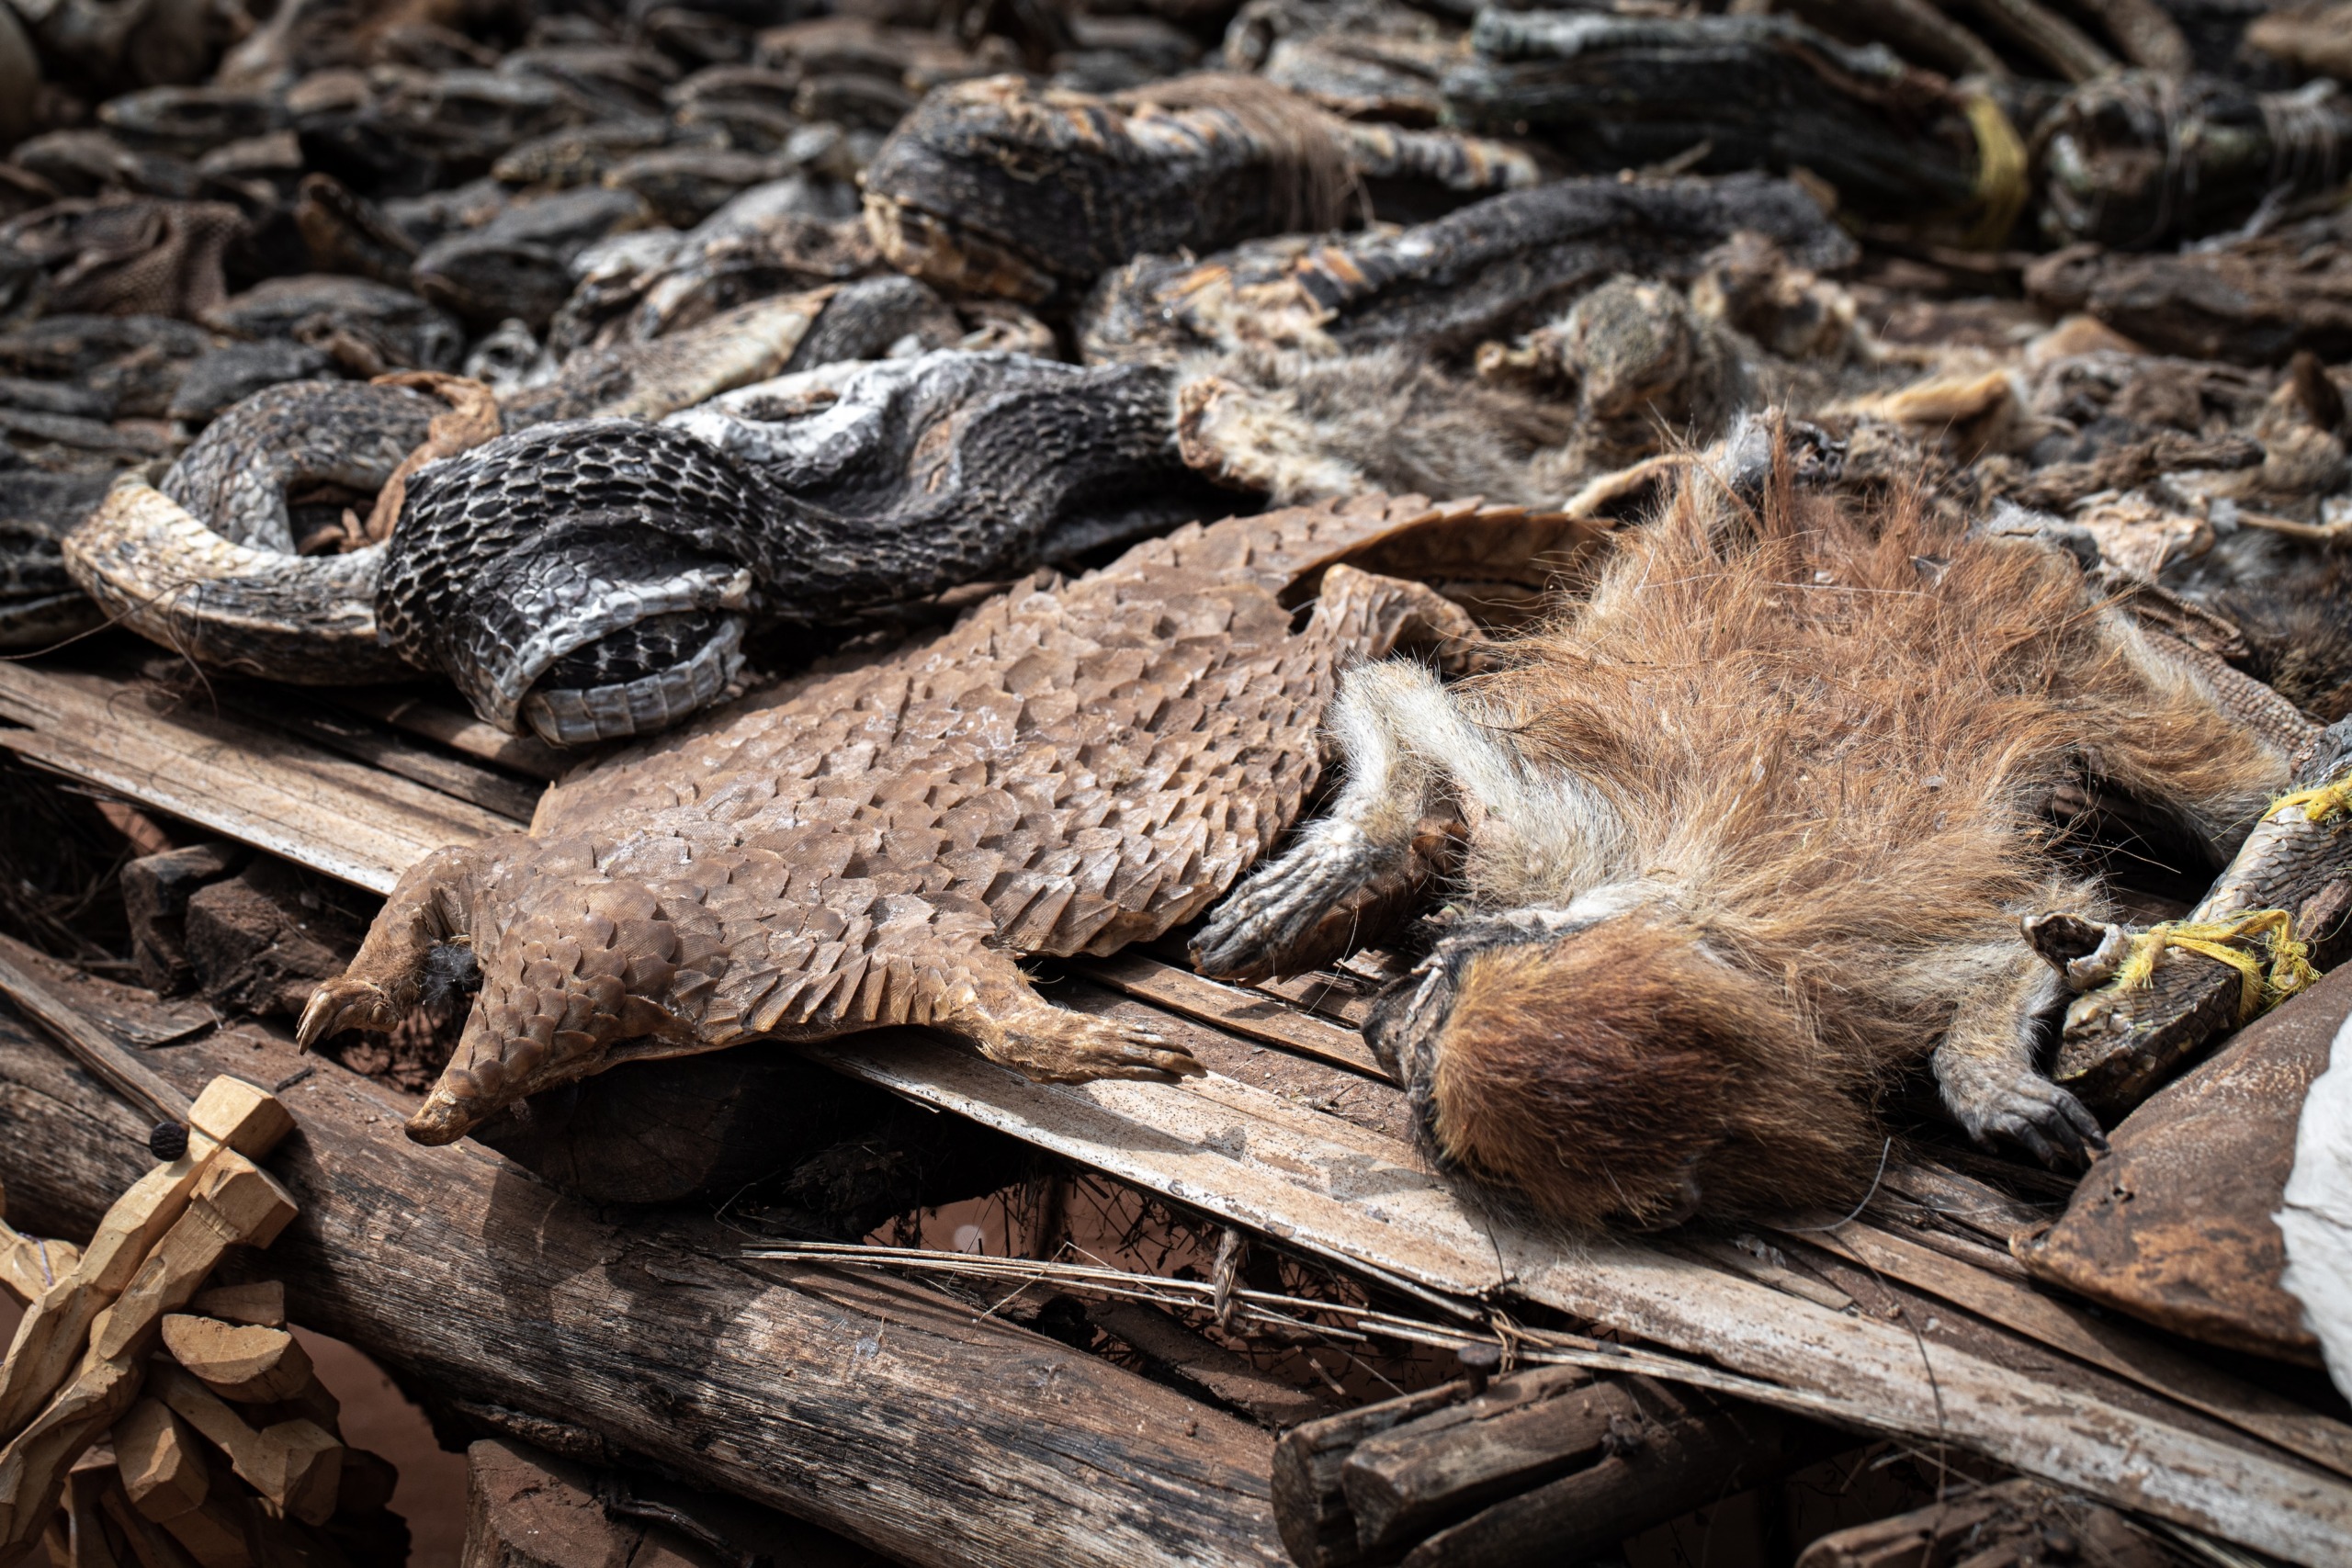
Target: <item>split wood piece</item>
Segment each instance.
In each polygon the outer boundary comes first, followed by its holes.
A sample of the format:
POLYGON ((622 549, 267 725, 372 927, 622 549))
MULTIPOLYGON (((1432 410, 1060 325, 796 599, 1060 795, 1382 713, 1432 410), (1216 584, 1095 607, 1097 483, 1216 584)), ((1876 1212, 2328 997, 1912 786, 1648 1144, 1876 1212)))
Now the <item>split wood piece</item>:
POLYGON ((195 1314, 230 1323, 283 1329, 288 1325, 283 1281, 264 1280, 205 1289, 190 1301, 189 1307, 195 1314))
POLYGON ((123 1568, 106 1532, 101 1498, 114 1475, 111 1460, 101 1451, 85 1456, 72 1470, 62 1499, 71 1568, 123 1568))
POLYGON ((1247 1357, 1204 1338, 1159 1308, 1143 1303, 1115 1302, 1091 1308, 1089 1319, 1129 1346, 1155 1369, 1182 1379, 1222 1404, 1272 1427, 1287 1427, 1329 1414, 1330 1403, 1318 1393, 1293 1386, 1261 1371, 1247 1357))
POLYGON ((2110 1133, 2110 1155, 2093 1165, 2064 1214, 2043 1231, 2012 1245, 2033 1275, 2176 1333, 2237 1350, 2318 1365, 2318 1348, 2299 1301, 2280 1287, 2285 1242, 2272 1217, 2281 1206, 2306 1090, 2328 1064, 2335 1033, 2352 1010, 2352 970, 2337 970, 2238 1032, 2215 1055, 2147 1100, 2110 1133))
POLYGON ((2119 69, 2118 61, 2078 28, 2034 0, 1959 0, 1962 6, 1982 22, 1986 28, 2052 69, 2061 80, 2077 84, 2119 69))
POLYGON ((100 1500, 107 1517, 127 1541, 135 1568, 201 1568, 164 1528, 141 1515, 119 1486, 105 1493, 100 1500))
POLYGON ((156 1166, 108 1210, 72 1274, 35 1303, 20 1324, 0 1374, 0 1438, 19 1431, 68 1375, 85 1346, 92 1320, 128 1287, 153 1250, 185 1214, 190 1196, 223 1150, 251 1159, 267 1155, 292 1128, 291 1119, 273 1098, 254 1086, 223 1075, 210 1081, 187 1112, 190 1131, 187 1152, 179 1159, 156 1166))
POLYGON ((1572 1368, 1543 1368, 1498 1380, 1477 1396, 1393 1427, 1364 1441, 1341 1463, 1340 1483, 1363 1547, 1378 1551, 1407 1543, 1490 1502, 1563 1474, 1600 1453, 1616 1423, 1639 1417, 1639 1406, 1623 1379, 1597 1383, 1591 1372, 1572 1368))
POLYGON ((0 1221, 0 1286, 23 1305, 29 1305, 75 1270, 82 1250, 71 1243, 21 1235, 0 1221))
POLYGON ((230 1147, 213 1149, 178 1220, 158 1243, 117 1300, 98 1311, 89 1325, 89 1348, 74 1377, 0 1452, 0 1559, 34 1540, 63 1485, 68 1468, 136 1399, 162 1315, 185 1301, 231 1245, 268 1245, 293 1217, 294 1205, 275 1180, 230 1147))
POLYGON ((151 1374, 157 1398, 225 1454, 234 1471, 282 1516, 311 1524, 324 1524, 334 1513, 344 1447, 339 1438, 309 1420, 296 1419, 255 1429, 232 1407, 179 1368, 159 1363, 151 1374))
POLYGON ((2107 1568, 2174 1568, 2180 1560, 2118 1511, 2035 1481, 2016 1478, 1913 1511, 1834 1532, 1813 1542, 1799 1558, 1797 1568, 1917 1568, 1928 1563, 2006 1564, 2046 1561, 2057 1554, 2052 1544, 2061 1534, 2074 1545, 2064 1556, 2107 1568))
POLYGON ((216 1483, 198 1438, 164 1403, 148 1396, 136 1402, 113 1428, 113 1442, 123 1489, 141 1517, 164 1528, 201 1568, 244 1568, 253 1561, 244 1506, 232 1490, 216 1483))
MULTIPOLYGON (((1281 1568, 1265 1487, 1272 1438, 1259 1428, 1148 1380, 910 1284, 862 1273, 732 1260, 741 1238, 712 1220, 609 1212, 562 1196, 477 1144, 428 1151, 404 1138, 397 1099, 331 1063, 301 1089, 305 1136, 275 1162, 304 1213, 268 1255, 296 1318, 356 1347, 478 1419, 600 1452, 622 1451, 862 1540, 899 1560, 937 1568, 979 1562, 1048 1561, 1077 1568, 1281 1568)), ((16 1021, 0 1017, 0 1082, 25 1115, 28 1170, 13 1197, 26 1222, 63 1231, 96 1220, 91 1194, 122 1179, 134 1145, 93 1141, 75 1128, 136 1130, 136 1118, 16 1021)), ((163 1053, 185 1082, 226 1063, 266 1077, 306 1064, 286 1043, 238 1030, 163 1053)))
POLYGON ((117 1422, 112 1437, 117 1461, 128 1495, 142 1514, 160 1522, 200 1506, 211 1490, 209 1473, 193 1436, 164 1404, 152 1397, 141 1397, 117 1422))
POLYGON ((95 1075, 156 1121, 185 1122, 189 1112, 189 1099, 166 1082, 17 961, 17 945, 12 939, 0 938, 0 993, 56 1037, 95 1075))
POLYGON ((1404 1556, 1405 1568, 1540 1568, 1600 1554, 1626 1538, 1685 1513, 1777 1478, 1826 1455, 1833 1446, 1815 1426, 1759 1407, 1637 1377, 1613 1383, 1631 1394, 1632 1414, 1613 1416, 1598 1461, 1501 1501, 1430 1536, 1404 1556))
POLYGON ((1366 1556, 1343 1486, 1342 1469, 1348 1458, 1365 1441, 1403 1424, 1441 1411, 1467 1393, 1466 1384, 1453 1382, 1356 1409, 1302 1426, 1284 1435, 1274 1448, 1271 1479, 1275 1521, 1283 1547, 1299 1568, 1340 1568, 1364 1561, 1366 1556))
POLYGON ((132 940, 132 956, 142 982, 158 992, 178 992, 193 987, 196 978, 186 951, 185 920, 189 897, 201 887, 233 874, 250 852, 240 846, 213 840, 139 857, 123 865, 119 880, 132 940))
POLYGON ((50 1402, 36 1418, 0 1451, 0 1565, 18 1562, 42 1534, 63 1493, 71 1467, 136 1398, 141 1375, 138 1366, 127 1360, 97 1360, 50 1402))
POLYGON ((1936 1253, 1912 1239, 1854 1222, 1804 1235, 1804 1241, 1990 1320, 2008 1329, 2249 1432, 2341 1475, 2352 1476, 2352 1427, 2195 1359, 2126 1325, 2100 1318, 2039 1291, 1936 1253))
POLYGON ((189 1314, 173 1314, 163 1319, 163 1338, 166 1349, 180 1365, 223 1399, 248 1404, 269 1403, 298 1398, 314 1379, 311 1360, 289 1331, 260 1325, 237 1325, 189 1314))

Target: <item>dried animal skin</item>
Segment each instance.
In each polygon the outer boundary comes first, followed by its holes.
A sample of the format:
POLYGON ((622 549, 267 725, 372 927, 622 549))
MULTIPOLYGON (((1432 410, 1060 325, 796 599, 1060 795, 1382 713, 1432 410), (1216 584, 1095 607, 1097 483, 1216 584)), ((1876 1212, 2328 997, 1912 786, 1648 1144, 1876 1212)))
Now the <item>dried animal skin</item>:
POLYGON ((950 292, 994 294, 1035 303, 1073 292, 1139 254, 1212 249, 1260 235, 1331 230, 1351 216, 1358 180, 1381 177, 1423 178, 1463 193, 1533 186, 1534 164, 1516 149, 1440 132, 1340 121, 1301 96, 1256 77, 1213 73, 1150 85, 1111 98, 1033 88, 1014 76, 964 83, 935 91, 912 111, 879 152, 867 174, 866 218, 877 248, 893 265, 950 292))
POLYGON ((772 702, 711 716, 678 739, 593 765, 546 796, 531 832, 438 852, 403 876, 347 975, 322 987, 302 1019, 305 1042, 350 1027, 385 1027, 411 1008, 435 943, 469 940, 484 980, 456 1058, 409 1128, 421 1142, 447 1143, 511 1100, 639 1057, 695 1053, 765 1036, 808 1040, 894 1023, 927 1023, 965 1036, 994 1058, 1044 1078, 1153 1076, 1191 1069, 1190 1057, 1142 1031, 1050 1008, 1028 987, 1015 955, 1103 952, 1161 933, 1204 908, 1293 821, 1319 771, 1314 735, 1342 662, 1387 651, 1408 629, 1474 636, 1466 616, 1430 591, 1342 563, 1539 582, 1557 570, 1580 534, 1558 515, 1376 497, 1179 530, 1073 583, 1041 577, 989 602, 937 641, 772 702), (1288 596, 1319 580, 1320 598, 1297 632, 1288 596))
POLYGON ((1453 814, 1463 825, 1451 897, 1459 908, 1426 964, 1382 1006, 1371 1031, 1440 1156, 1470 1175, 1516 1188, 1569 1224, 1651 1223, 1856 1197, 1883 1148, 1874 1104, 1894 1074, 1933 1059, 1949 1106, 1972 1134, 2007 1136, 2050 1158, 2096 1144, 2097 1123, 2035 1068, 2038 1026, 2064 992, 2018 931, 2020 916, 2101 893, 2046 859, 2042 805, 2095 749, 2116 790, 2167 800, 2222 837, 2290 777, 2287 751, 2232 719, 2211 684, 2098 604, 2068 557, 2036 544, 1973 536, 1899 507, 1866 513, 1818 498, 1767 494, 1760 536, 1711 478, 1689 482, 1663 521, 1626 536, 1593 595, 1542 635, 1498 653, 1508 667, 1447 690, 1405 661, 1351 671, 1333 711, 1349 779, 1332 812, 1222 908, 1193 946, 1205 971, 1243 977, 1311 968, 1351 941, 1354 911, 1430 863, 1423 824, 1453 814))

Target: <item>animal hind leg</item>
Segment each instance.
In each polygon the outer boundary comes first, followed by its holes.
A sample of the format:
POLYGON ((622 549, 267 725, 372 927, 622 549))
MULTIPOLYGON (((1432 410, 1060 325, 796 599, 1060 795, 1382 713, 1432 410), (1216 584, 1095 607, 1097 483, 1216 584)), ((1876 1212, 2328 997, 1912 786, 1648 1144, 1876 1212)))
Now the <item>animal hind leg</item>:
POLYGON ((1108 1078, 1163 1081, 1203 1074, 1205 1070, 1187 1051, 1151 1028, 1054 1007, 1039 997, 1011 955, 995 949, 982 949, 972 956, 967 976, 931 1013, 932 1023, 971 1040, 986 1056, 1038 1081, 1076 1083, 1108 1078))
POLYGON ((2107 1145, 2098 1122, 2078 1099, 2041 1073, 2034 1058, 2048 1020, 2062 1010, 2068 994, 2061 976, 2022 941, 1984 944, 1973 953, 1950 1029, 1934 1054, 1933 1066, 1946 1106, 1962 1127, 1980 1144, 2005 1139, 2019 1145, 2048 1165, 2080 1165, 2107 1145))
POLYGON ((401 876, 344 975, 320 984, 305 1008, 297 1028, 297 1043, 305 1051, 343 1030, 390 1030, 417 1006, 435 948, 468 939, 473 879, 485 845, 444 847, 413 866, 401 876))

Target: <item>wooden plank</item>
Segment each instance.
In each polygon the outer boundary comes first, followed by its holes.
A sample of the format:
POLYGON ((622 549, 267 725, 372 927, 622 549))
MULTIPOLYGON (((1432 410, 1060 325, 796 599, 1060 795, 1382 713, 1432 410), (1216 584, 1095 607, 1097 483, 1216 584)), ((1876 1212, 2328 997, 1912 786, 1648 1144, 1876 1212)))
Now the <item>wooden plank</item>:
POLYGON ((1072 970, 1120 992, 1216 1025, 1236 1034, 1311 1056, 1385 1080, 1387 1074, 1356 1032, 1300 1012, 1281 1001, 1209 979, 1130 951, 1103 958, 1072 962, 1072 970))
POLYGON ((416 696, 368 688, 337 691, 332 699, 339 705, 435 741, 459 752, 549 783, 560 778, 565 771, 596 750, 569 751, 550 747, 532 737, 506 733, 456 708, 416 696))
POLYGON ((27 728, 0 730, 0 743, 44 765, 377 893, 388 893, 401 870, 435 848, 513 829, 512 821, 434 790, 335 756, 300 740, 202 710, 191 701, 171 714, 156 710, 141 689, 15 664, 0 664, 0 716, 27 728))
POLYGON ((1327 1139, 1298 1124, 1313 1115, 1216 1077, 1180 1084, 1041 1085, 923 1036, 886 1031, 802 1048, 839 1070, 973 1118, 1229 1222, 1260 1230, 1310 1253, 1388 1274, 1430 1292, 1474 1297, 1508 1292, 1759 1379, 1830 1396, 1850 1419, 1879 1429, 1957 1441, 2011 1466, 2103 1499, 2306 1563, 2352 1561, 2352 1487, 2336 1478, 1939 1346, 1923 1365, 1921 1343, 1904 1326, 1838 1312, 1629 1239, 1602 1239, 1572 1248, 1471 1209, 1395 1143, 1382 1160, 1376 1136, 1353 1128, 1327 1139))
POLYGON ((2158 1393, 2343 1474, 2352 1476, 2352 1427, 2211 1368, 2148 1336, 2108 1319, 2100 1319, 2027 1285, 1996 1276, 1872 1225, 1852 1221, 1833 1229, 1808 1233, 1801 1239, 1991 1320, 1997 1325, 2158 1393))
POLYGON ((0 992, 65 1046, 82 1065, 120 1096, 144 1111, 152 1122, 187 1122, 191 1100, 153 1071, 122 1044, 108 1036, 22 963, 30 951, 13 939, 0 935, 0 992))
POLYGON ((545 784, 526 783, 507 774, 411 742, 374 723, 277 693, 264 695, 253 688, 240 687, 223 694, 226 705, 257 721, 293 733, 325 749, 472 804, 521 826, 528 824, 545 784))

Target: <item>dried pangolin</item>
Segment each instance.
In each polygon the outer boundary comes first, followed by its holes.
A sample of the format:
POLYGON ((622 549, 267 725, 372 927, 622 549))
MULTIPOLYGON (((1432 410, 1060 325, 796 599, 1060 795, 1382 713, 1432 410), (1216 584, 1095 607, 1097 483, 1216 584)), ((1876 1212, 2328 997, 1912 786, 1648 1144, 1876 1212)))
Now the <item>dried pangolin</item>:
POLYGON ((548 794, 530 832, 437 852, 403 876, 347 974, 320 988, 301 1021, 306 1043, 349 1027, 387 1028, 414 1005, 429 955, 442 943, 469 942, 483 980, 455 1059, 409 1127, 418 1141, 446 1144, 515 1099, 632 1060, 717 1049, 763 1036, 808 1040, 890 1024, 926 1023, 966 1037, 994 1059, 1048 1080, 1195 1071, 1187 1054, 1143 1029, 1048 1007, 1028 986, 1016 955, 1102 953, 1162 933, 1203 910, 1295 819, 1319 771, 1316 735, 1341 663, 1386 652, 1410 631, 1475 637, 1464 614, 1431 590, 1365 568, 1540 583, 1582 536, 1558 514, 1374 497, 1180 529, 1074 582, 1037 577, 983 605, 935 642, 704 722, 683 738, 598 763, 548 794), (1295 632, 1294 603, 1319 586, 1312 615, 1295 632))

